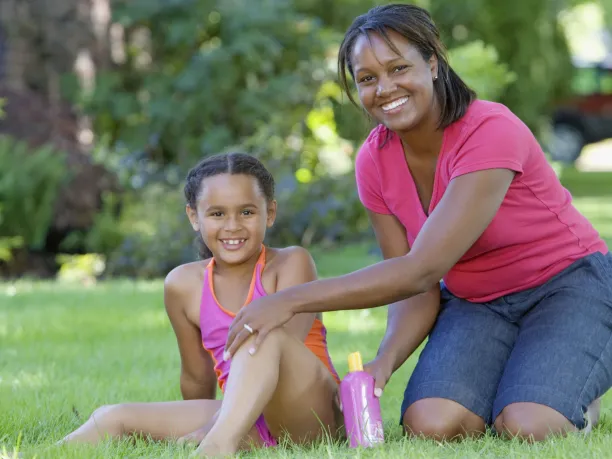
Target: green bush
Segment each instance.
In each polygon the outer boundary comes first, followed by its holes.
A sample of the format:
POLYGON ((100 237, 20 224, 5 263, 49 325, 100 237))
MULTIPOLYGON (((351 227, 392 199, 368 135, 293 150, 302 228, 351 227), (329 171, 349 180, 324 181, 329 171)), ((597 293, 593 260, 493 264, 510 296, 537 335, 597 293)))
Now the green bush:
POLYGON ((505 63, 500 63, 497 50, 492 45, 485 45, 482 41, 479 40, 454 48, 449 51, 449 59, 450 63, 454 69, 468 85, 476 91, 480 99, 493 100, 498 100, 505 90, 507 86, 515 81, 516 75, 510 71, 505 63))
POLYGON ((56 151, 51 147, 46 146, 33 150, 24 142, 2 135, 0 139, 0 248, 4 259, 10 258, 11 250, 21 246, 33 250, 38 250, 43 247, 48 230, 52 222, 57 197, 60 188, 68 177, 66 170, 65 155, 56 151))
MULTIPOLYGON (((0 262, 9 262, 12 258, 12 251, 17 248, 21 246, 23 242, 20 237, 0 237, 0 262)), ((0 98, 0 119, 3 119, 5 115, 4 110, 5 100, 2 98, 0 98)), ((1 204, 0 206, 0 228, 2 227, 2 223, 3 217, 1 204)))
MULTIPOLYGON (((74 95, 91 119, 98 138, 105 141, 97 156, 122 179, 127 195, 120 219, 104 211, 86 237, 88 250, 106 255, 108 275, 159 276, 180 262, 193 259, 192 234, 185 217, 179 183, 188 168, 206 155, 236 149, 257 155, 276 177, 280 214, 267 242, 273 245, 339 243, 357 239, 370 231, 366 216, 356 194, 352 164, 355 152, 371 128, 360 111, 349 105, 336 84, 335 65, 339 40, 354 17, 383 0, 340 0, 332 4, 323 0, 291 1, 261 0, 254 9, 248 0, 177 0, 172 2, 152 1, 119 2, 113 9, 113 20, 124 27, 125 58, 110 70, 98 73, 95 91, 74 95)), ((555 69, 566 61, 567 53, 558 39, 554 14, 550 14, 548 0, 534 9, 539 24, 535 25, 528 7, 516 13, 512 5, 499 5, 481 0, 459 3, 446 0, 415 0, 417 4, 430 8, 450 49, 449 58, 456 71, 485 99, 511 101, 510 108, 533 120, 550 98, 563 78, 555 69), (519 80, 530 82, 530 95, 521 91, 509 91, 519 80), (502 28, 506 21, 521 32, 518 38, 502 28)))
MULTIPOLYGON (((350 143, 339 135, 350 131, 364 139, 369 130, 367 122, 355 123, 356 116, 363 116, 354 107, 348 106, 336 84, 328 81, 314 94, 311 108, 302 124, 294 128, 288 136, 280 123, 273 122, 259 127, 243 144, 243 149, 259 156, 276 177, 279 208, 276 224, 269 232, 267 243, 273 245, 328 245, 356 241, 370 234, 369 222, 356 193, 352 162, 358 142, 350 143)), ((119 220, 106 211, 101 213, 87 239, 88 250, 104 254, 107 259, 106 276, 156 277, 164 275, 176 265, 195 259, 196 251, 192 243, 194 236, 185 217, 182 194, 177 181, 186 172, 179 167, 157 165, 138 152, 125 156, 116 166, 125 176, 127 185, 132 185, 131 195, 124 204, 124 210, 119 220)), ((515 77, 498 58, 495 49, 480 42, 473 42, 450 51, 450 59, 462 76, 482 97, 495 100, 515 77)))
MULTIPOLYGON (((0 239, 0 262, 8 262, 12 260, 13 256, 13 251, 23 246, 23 238, 20 236, 14 236, 10 237, 2 236, 0 239)), ((2 211, 2 207, 0 205, 0 228, 2 228, 2 224, 4 219, 2 211)))
POLYGON ((105 276, 151 278, 163 276, 177 265, 197 259, 197 252, 194 244, 195 236, 185 213, 185 205, 180 188, 154 184, 138 193, 132 193, 126 197, 123 204, 124 208, 120 218, 113 221, 111 217, 98 220, 91 234, 97 235, 88 239, 88 250, 106 255, 106 265, 105 276))

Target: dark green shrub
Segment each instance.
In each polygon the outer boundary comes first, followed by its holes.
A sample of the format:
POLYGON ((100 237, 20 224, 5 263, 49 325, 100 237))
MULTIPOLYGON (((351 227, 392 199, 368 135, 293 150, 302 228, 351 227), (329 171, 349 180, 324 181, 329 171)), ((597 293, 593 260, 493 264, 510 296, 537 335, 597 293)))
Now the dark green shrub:
POLYGON ((53 219, 56 201, 60 188, 68 178, 65 161, 65 155, 48 146, 33 150, 24 142, 2 135, 0 139, 0 239, 0 243, 4 248, 5 258, 10 258, 10 253, 6 252, 7 244, 11 244, 12 248, 21 247, 32 250, 38 250, 44 246, 46 236, 53 219))

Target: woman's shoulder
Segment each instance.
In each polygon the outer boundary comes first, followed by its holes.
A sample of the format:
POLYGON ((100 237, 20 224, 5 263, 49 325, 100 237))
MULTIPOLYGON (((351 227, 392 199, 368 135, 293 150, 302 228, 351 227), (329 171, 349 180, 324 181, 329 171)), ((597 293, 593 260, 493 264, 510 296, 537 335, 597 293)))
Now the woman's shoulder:
POLYGON ((358 154, 363 154, 364 151, 376 150, 379 149, 386 144, 389 139, 393 134, 387 127, 382 124, 378 124, 377 126, 372 129, 366 138, 363 142, 359 150, 358 154))
POLYGON ((395 134, 381 123, 371 130, 368 136, 361 145, 357 153, 355 166, 358 173, 360 168, 368 167, 374 164, 378 165, 384 156, 386 165, 390 162, 390 156, 386 153, 391 149, 396 148, 398 144, 393 141, 395 134))
POLYGON ((492 143, 503 144, 509 140, 513 140, 513 144, 517 142, 527 146, 534 142, 535 138, 529 127, 515 114, 506 106, 500 103, 477 99, 472 103, 463 117, 448 127, 445 133, 447 150, 454 150, 458 147, 472 145, 475 141, 478 145, 483 142, 488 144, 492 143))
POLYGON ((502 103, 479 99, 476 99, 469 107, 465 114, 460 120, 461 124, 477 128, 486 121, 495 121, 497 124, 509 126, 525 126, 518 116, 512 112, 509 108, 502 103))
POLYGON ((378 124, 371 130, 366 139, 364 143, 368 143, 372 144, 383 143, 391 131, 383 124, 378 124))

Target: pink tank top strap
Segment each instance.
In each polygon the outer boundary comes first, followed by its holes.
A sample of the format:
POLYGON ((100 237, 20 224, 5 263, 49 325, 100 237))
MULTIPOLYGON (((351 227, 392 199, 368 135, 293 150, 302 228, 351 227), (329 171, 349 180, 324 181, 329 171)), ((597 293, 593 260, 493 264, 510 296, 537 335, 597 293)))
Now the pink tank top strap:
MULTIPOLYGON (((235 313, 224 308, 218 300, 215 293, 213 277, 214 258, 211 258, 207 265, 204 273, 203 284, 200 306, 200 321, 203 341, 204 340, 206 327, 204 321, 210 321, 211 316, 217 318, 219 313, 223 313, 235 318, 235 313)), ((263 247, 258 259, 256 265, 251 281, 248 294, 245 303, 245 305, 251 301, 254 291, 260 282, 262 268, 265 264, 265 247, 263 247)))
POLYGON ((262 250, 259 258, 257 262, 253 280, 254 282, 252 290, 250 290, 248 300, 246 304, 256 298, 259 298, 267 295, 262 283, 262 273, 266 263, 266 251, 265 246, 262 246, 262 250))
MULTIPOLYGON (((253 274, 245 302, 242 307, 246 306, 249 303, 255 298, 267 295, 262 285, 261 278, 262 272, 266 262, 266 249, 264 245, 262 245, 262 249, 258 258, 253 274)), ((206 274, 205 279, 207 282, 205 289, 212 298, 215 304, 224 312, 232 317, 235 317, 235 313, 224 308, 217 299, 214 288, 213 277, 214 258, 211 258, 206 268, 206 274)))
MULTIPOLYGON (((223 353, 229 327, 236 314, 224 308, 219 302, 215 294, 213 278, 214 259, 211 259, 205 268, 200 308, 200 325, 202 345, 212 358, 214 362, 214 369, 222 392, 229 373, 230 363, 223 360, 223 353)), ((248 294, 243 307, 247 305, 253 298, 265 295, 261 282, 261 273, 265 263, 265 247, 263 247, 256 264, 251 280, 248 294)))

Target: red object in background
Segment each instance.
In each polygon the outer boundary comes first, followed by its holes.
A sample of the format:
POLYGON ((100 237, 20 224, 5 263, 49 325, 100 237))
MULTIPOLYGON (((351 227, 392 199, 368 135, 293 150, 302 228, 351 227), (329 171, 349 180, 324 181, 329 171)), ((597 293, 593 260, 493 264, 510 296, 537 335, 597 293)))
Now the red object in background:
POLYGON ((573 96, 556 104, 552 117, 552 137, 549 147, 549 151, 553 160, 569 164, 574 163, 579 157, 583 148, 587 145, 612 138, 612 58, 607 61, 597 62, 575 62, 576 70, 576 76, 572 83, 573 96))

